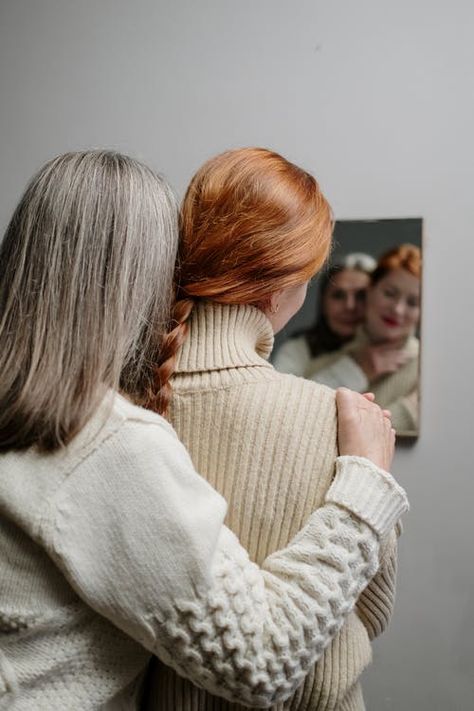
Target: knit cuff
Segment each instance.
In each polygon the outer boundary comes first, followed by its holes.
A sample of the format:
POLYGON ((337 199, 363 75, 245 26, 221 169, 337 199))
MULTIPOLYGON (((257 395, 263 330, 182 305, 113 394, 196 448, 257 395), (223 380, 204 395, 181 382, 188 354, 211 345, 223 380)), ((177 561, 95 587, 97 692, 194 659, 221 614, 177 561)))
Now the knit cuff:
POLYGON ((403 513, 408 510, 409 506, 406 494, 404 490, 389 473, 383 470, 366 458, 353 456, 339 456, 336 460, 336 474, 333 482, 326 495, 326 501, 337 504, 351 511, 364 521, 382 538, 387 535, 403 513))

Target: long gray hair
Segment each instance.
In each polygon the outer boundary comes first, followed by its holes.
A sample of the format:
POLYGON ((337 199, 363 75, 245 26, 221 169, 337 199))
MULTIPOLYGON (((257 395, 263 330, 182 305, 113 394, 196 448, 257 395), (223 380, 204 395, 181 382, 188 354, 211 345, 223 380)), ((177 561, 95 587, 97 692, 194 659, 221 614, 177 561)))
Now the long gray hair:
POLYGON ((22 449, 34 444, 44 451, 53 450, 69 442, 93 414, 108 388, 120 389, 141 405, 152 397, 154 368, 159 358, 160 344, 168 322, 177 244, 177 206, 173 193, 163 179, 138 161, 114 152, 89 151, 68 153, 49 161, 32 180, 13 215, 0 249, 0 450, 22 449))

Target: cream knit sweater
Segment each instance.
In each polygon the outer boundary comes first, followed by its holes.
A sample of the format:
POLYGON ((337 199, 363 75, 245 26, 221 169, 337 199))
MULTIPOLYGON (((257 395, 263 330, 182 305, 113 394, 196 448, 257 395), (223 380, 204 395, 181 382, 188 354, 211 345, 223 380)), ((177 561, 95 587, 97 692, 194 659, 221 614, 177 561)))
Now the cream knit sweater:
POLYGON ((222 524, 227 510, 224 499, 195 472, 188 455, 170 425, 158 416, 134 406, 119 396, 110 394, 96 415, 67 448, 46 456, 31 450, 0 455, 0 708, 12 711, 73 711, 137 709, 139 703, 143 674, 153 653, 209 691, 262 708, 292 693, 349 612, 359 594, 376 570, 379 543, 406 507, 405 495, 393 480, 362 459, 339 458, 337 476, 326 498, 328 505, 310 516, 305 527, 287 548, 267 558, 260 568, 250 561, 234 535, 222 524))
MULTIPOLYGON (((334 391, 293 376, 279 374, 267 361, 273 342, 272 327, 262 312, 252 307, 225 306, 208 303, 195 306, 190 322, 190 331, 181 351, 173 384, 172 423, 191 454, 195 466, 230 503, 226 523, 236 533, 254 561, 260 564, 273 552, 285 546, 304 524, 314 509, 322 505, 333 478, 336 458, 336 417, 334 391)), ((396 537, 393 531, 385 545, 381 570, 358 601, 358 614, 352 613, 341 631, 301 687, 289 701, 275 705, 274 709, 360 711, 364 706, 357 679, 372 657, 369 639, 382 632, 389 620, 393 604, 396 558, 396 537)), ((214 698, 185 681, 159 662, 150 676, 149 707, 158 711, 204 711, 242 708, 214 698)))

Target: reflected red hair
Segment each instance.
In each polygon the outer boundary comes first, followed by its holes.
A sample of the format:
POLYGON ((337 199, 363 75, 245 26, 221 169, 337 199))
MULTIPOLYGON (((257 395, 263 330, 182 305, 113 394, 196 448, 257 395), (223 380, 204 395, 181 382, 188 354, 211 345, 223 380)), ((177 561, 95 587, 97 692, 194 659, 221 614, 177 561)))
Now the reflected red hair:
POLYGON ((414 245, 406 243, 394 248, 383 254, 379 259, 377 266, 371 275, 371 283, 375 284, 383 278, 388 272, 399 269, 403 269, 419 279, 421 278, 421 250, 414 245))
POLYGON ((156 409, 165 413, 170 393, 169 378, 174 371, 176 353, 185 338, 187 321, 195 300, 204 299, 226 304, 251 304, 265 309, 273 292, 306 282, 321 268, 329 253, 333 228, 332 211, 313 176, 276 153, 262 148, 245 148, 225 152, 206 162, 192 178, 182 205, 180 220, 180 242, 176 276, 177 298, 171 329, 163 345, 163 359, 157 371, 157 384, 160 388, 156 409))

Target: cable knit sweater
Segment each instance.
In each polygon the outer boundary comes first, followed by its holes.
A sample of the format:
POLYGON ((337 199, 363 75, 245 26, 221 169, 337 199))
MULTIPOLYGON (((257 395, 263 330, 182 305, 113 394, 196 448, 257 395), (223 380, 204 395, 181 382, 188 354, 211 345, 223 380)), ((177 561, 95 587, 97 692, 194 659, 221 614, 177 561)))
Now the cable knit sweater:
POLYGON ((368 343, 368 339, 363 329, 360 329, 355 339, 336 352, 322 355, 306 362, 304 376, 318 382, 335 388, 344 386, 360 392, 370 389, 374 394, 378 404, 385 408, 390 408, 392 415, 392 422, 398 434, 412 434, 418 430, 418 416, 419 340, 413 336, 407 339, 404 349, 408 356, 408 361, 394 373, 386 374, 370 384, 363 370, 352 356, 361 347, 368 343))
POLYGON ((110 393, 93 419, 66 449, 45 456, 33 449, 0 455, 0 708, 12 711, 72 711, 137 709, 145 670, 153 653, 210 692, 262 708, 291 694, 349 612, 359 594, 376 570, 379 543, 406 507, 405 495, 395 482, 364 460, 340 458, 334 483, 326 496, 327 506, 311 515, 298 536, 284 549, 256 566, 224 523, 226 502, 194 469, 187 453, 166 420, 110 393))
MULTIPOLYGON (((230 503, 226 523, 236 533, 254 561, 260 564, 294 536, 314 509, 322 505, 333 478, 336 458, 336 417, 334 392, 323 386, 277 372, 267 361, 274 340, 271 325, 261 311, 251 307, 224 306, 209 303, 196 305, 190 321, 190 331, 180 353, 173 388, 171 420, 189 451, 197 468, 230 503)), ((358 614, 352 613, 337 637, 310 673, 305 683, 287 702, 274 705, 275 709, 361 710, 364 706, 357 679, 371 658, 370 639, 385 629, 392 610, 396 560, 396 537, 393 530, 384 545, 381 570, 358 601, 358 614)), ((204 711, 242 708, 214 698, 183 680, 162 664, 156 664, 150 677, 149 708, 161 711, 204 711)))

